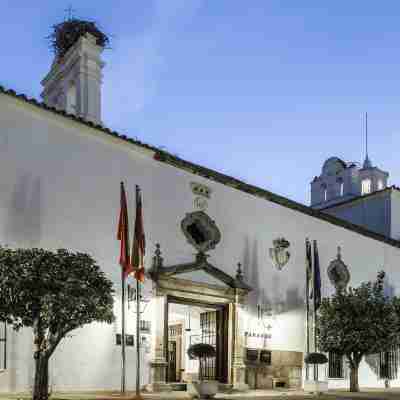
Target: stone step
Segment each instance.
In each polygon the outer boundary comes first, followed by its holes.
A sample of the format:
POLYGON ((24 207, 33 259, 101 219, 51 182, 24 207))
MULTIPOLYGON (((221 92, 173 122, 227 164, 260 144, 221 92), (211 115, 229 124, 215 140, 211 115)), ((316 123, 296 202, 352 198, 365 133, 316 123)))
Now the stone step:
POLYGON ((187 385, 186 383, 182 383, 179 382, 175 383, 169 383, 169 387, 170 386, 172 391, 186 391, 187 389, 187 385))

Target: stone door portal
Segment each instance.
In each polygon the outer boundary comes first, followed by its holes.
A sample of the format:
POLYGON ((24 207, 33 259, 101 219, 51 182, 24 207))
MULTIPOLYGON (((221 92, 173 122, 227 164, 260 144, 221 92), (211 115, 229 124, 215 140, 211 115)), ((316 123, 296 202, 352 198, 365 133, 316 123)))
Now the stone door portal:
POLYGON ((244 281, 240 263, 237 269, 236 276, 232 277, 208 262, 206 254, 198 253, 194 262, 169 266, 164 266, 159 245, 157 245, 152 268, 149 273, 153 281, 152 320, 154 331, 152 341, 151 382, 148 386, 148 391, 157 391, 170 390, 168 373, 170 361, 168 330, 169 303, 194 304, 206 305, 218 311, 203 317, 203 326, 202 339, 211 341, 217 348, 217 357, 214 363, 208 363, 206 373, 220 382, 230 384, 235 390, 245 390, 249 387, 245 383, 244 344, 244 331, 243 326, 244 308, 248 292, 252 289, 244 281), (196 271, 202 271, 216 280, 219 284, 210 284, 187 279, 180 279, 175 276, 182 274, 187 274, 196 271))

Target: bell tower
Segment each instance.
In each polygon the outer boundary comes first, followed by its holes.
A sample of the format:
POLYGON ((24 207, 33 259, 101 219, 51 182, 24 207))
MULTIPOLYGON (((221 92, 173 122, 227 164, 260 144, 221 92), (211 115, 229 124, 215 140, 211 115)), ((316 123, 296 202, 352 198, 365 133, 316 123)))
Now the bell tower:
POLYGON ((48 105, 75 115, 97 124, 101 124, 101 95, 102 69, 105 65, 101 58, 101 54, 108 42, 108 38, 96 26, 93 22, 75 19, 70 19, 54 26, 54 31, 50 37, 55 57, 49 72, 42 81, 43 91, 41 95, 44 101, 48 105))

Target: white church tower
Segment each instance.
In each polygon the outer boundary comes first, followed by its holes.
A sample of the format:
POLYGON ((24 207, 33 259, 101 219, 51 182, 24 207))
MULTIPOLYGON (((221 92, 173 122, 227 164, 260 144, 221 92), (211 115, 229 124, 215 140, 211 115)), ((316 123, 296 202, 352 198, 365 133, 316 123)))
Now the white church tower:
POLYGON ((101 97, 102 69, 105 65, 101 58, 101 54, 107 41, 106 37, 97 29, 93 23, 74 19, 70 19, 60 24, 56 29, 54 37, 55 58, 50 71, 41 82, 44 89, 41 95, 46 104, 101 125, 101 97))
POLYGON ((337 157, 331 157, 327 159, 323 165, 320 176, 316 176, 311 183, 311 207, 318 209, 324 209, 339 204, 386 189, 388 181, 389 173, 373 165, 369 157, 368 150, 368 123, 367 114, 365 114, 365 158, 362 167, 358 167, 356 163, 347 163, 337 157))

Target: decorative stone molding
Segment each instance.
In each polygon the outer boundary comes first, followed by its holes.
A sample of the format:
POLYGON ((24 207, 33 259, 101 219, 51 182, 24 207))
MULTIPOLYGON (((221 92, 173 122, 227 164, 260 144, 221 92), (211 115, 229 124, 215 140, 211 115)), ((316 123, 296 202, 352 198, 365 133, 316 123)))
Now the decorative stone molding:
POLYGON ((153 319, 155 324, 153 346, 153 355, 151 364, 152 372, 151 376, 152 382, 147 388, 152 391, 163 391, 167 387, 166 380, 166 345, 167 337, 166 333, 168 317, 168 301, 186 304, 210 304, 216 306, 228 307, 228 343, 232 343, 232 346, 228 346, 228 382, 237 390, 247 390, 248 386, 245 382, 244 345, 245 338, 244 333, 243 314, 248 292, 252 289, 244 281, 243 272, 239 263, 235 278, 231 277, 223 271, 208 263, 206 254, 199 252, 194 262, 169 266, 164 266, 159 243, 157 243, 152 267, 149 274, 153 280, 153 290, 155 305, 153 312, 153 319), (224 285, 212 284, 207 284, 185 279, 177 279, 178 274, 202 270, 220 281, 224 285))
POLYGON ((215 223, 207 214, 202 211, 194 211, 196 212, 188 213, 181 223, 181 228, 188 242, 201 253, 207 253, 209 250, 214 249, 221 239, 221 234, 215 223))
POLYGON ((195 194, 197 196, 201 196, 205 197, 209 199, 211 196, 212 190, 207 186, 203 184, 195 182, 191 182, 190 184, 193 194, 195 194))
POLYGON ((330 281, 335 288, 337 292, 343 291, 346 287, 350 280, 350 273, 348 267, 344 263, 341 258, 341 249, 342 248, 338 247, 337 252, 337 258, 330 263, 327 270, 327 273, 330 281))
POLYGON ((201 211, 205 211, 208 207, 208 203, 206 198, 199 196, 195 198, 193 202, 194 208, 199 210, 201 211))
POLYGON ((273 248, 269 248, 269 254, 273 264, 279 271, 287 264, 290 258, 290 252, 287 250, 290 246, 289 240, 288 242, 284 237, 273 240, 273 248))
MULTIPOLYGON (((237 289, 247 293, 253 289, 245 283, 240 263, 238 264, 238 268, 235 279, 220 269, 207 262, 208 255, 201 252, 197 254, 195 259, 193 262, 185 263, 169 266, 164 266, 159 243, 157 244, 152 267, 149 271, 149 274, 153 281, 157 282, 162 278, 169 278, 183 273, 187 273, 197 271, 202 271, 213 277, 225 285, 233 289, 237 289)), ((196 282, 188 281, 194 284, 196 282)))

